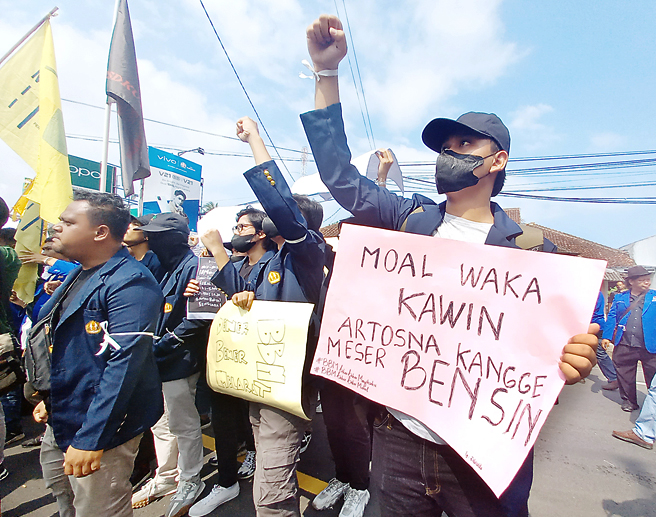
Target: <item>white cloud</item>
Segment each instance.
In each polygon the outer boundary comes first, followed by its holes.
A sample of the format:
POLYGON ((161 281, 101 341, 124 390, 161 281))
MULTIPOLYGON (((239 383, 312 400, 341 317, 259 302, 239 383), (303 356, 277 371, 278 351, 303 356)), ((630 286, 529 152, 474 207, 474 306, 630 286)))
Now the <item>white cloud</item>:
POLYGON ((558 141, 560 137, 552 126, 544 122, 545 118, 554 111, 553 107, 549 105, 540 103, 540 104, 522 106, 512 113, 508 125, 511 136, 511 142, 512 156, 523 156, 529 154, 534 154, 558 141))
POLYGON ((621 151, 626 150, 629 143, 629 139, 625 135, 621 135, 617 133, 608 131, 596 133, 590 136, 590 151, 595 152, 604 152, 621 151))

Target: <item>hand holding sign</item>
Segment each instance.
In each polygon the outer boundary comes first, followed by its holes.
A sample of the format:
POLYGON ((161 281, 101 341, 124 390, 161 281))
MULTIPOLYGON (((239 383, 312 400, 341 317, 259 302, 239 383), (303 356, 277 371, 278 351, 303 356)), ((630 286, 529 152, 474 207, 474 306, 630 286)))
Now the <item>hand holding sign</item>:
POLYGON ((599 261, 483 245, 356 226, 344 225, 324 313, 320 337, 311 372, 334 381, 370 399, 412 416, 436 433, 467 461, 498 496, 504 491, 523 462, 566 380, 573 383, 594 365, 594 341, 586 332, 606 265, 599 261), (354 292, 366 295, 367 303, 353 296, 354 292))

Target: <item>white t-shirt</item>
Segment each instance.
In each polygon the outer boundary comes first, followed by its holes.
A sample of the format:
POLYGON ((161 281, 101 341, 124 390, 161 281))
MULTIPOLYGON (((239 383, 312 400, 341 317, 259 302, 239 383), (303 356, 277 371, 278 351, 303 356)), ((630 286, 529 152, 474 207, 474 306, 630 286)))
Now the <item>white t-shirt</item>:
MULTIPOLYGON (((446 213, 445 214, 442 224, 438 227, 434 235, 436 237, 475 243, 484 244, 488 234, 493 224, 472 221, 446 213)), ((387 410, 410 431, 418 437, 431 441, 438 444, 447 444, 439 436, 418 420, 406 414, 388 407, 387 410)))

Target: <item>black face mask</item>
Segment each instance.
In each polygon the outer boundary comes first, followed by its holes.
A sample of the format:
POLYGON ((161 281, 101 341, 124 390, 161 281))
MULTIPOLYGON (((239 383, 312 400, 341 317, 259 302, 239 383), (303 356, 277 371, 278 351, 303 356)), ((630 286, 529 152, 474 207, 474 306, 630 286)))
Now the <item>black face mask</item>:
POLYGON ((149 248, 155 253, 158 259, 166 271, 173 271, 184 257, 189 250, 188 239, 188 234, 172 230, 161 232, 150 232, 148 235, 149 248))
POLYGON ((435 179, 438 193, 442 194, 452 192, 456 192, 468 187, 476 185, 480 179, 472 172, 478 167, 483 164, 485 159, 496 154, 496 152, 484 157, 472 155, 459 154, 451 150, 445 149, 439 154, 436 163, 435 179))
POLYGON ((238 252, 244 253, 249 251, 256 243, 251 240, 255 234, 245 235, 246 236, 233 235, 231 242, 233 249, 238 252))

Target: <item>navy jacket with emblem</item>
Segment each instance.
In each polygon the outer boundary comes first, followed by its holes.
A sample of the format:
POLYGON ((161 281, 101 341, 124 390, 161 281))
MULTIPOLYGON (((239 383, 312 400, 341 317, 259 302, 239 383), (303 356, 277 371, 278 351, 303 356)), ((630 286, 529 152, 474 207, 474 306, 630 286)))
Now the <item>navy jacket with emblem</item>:
POLYGON ((158 310, 159 316, 156 327, 156 335, 160 337, 154 341, 154 353, 160 373, 163 382, 186 378, 199 371, 204 363, 205 353, 209 326, 206 320, 187 320, 187 304, 188 298, 183 295, 186 287, 190 280, 195 278, 198 266, 198 259, 190 248, 173 271, 166 273, 160 284, 161 289, 164 295, 164 303, 158 310))
MULTIPOLYGON (((350 162, 351 154, 347 143, 342 116, 341 104, 337 103, 322 109, 301 114, 301 119, 322 180, 339 204, 354 215, 354 219, 358 224, 400 231, 405 223, 405 232, 431 236, 443 221, 447 202, 438 204, 430 198, 416 194, 409 200, 378 186, 372 181, 361 175, 350 162)), ((509 516, 525 515, 532 481, 533 467, 533 450, 531 450, 512 483, 500 498, 501 502, 509 516)), ((523 233, 520 227, 495 203, 491 201, 491 210, 495 220, 484 244, 517 248, 515 238, 523 233)), ((555 252, 557 247, 545 239, 544 251, 555 252)))
POLYGON ((247 290, 254 291, 256 282, 260 272, 275 254, 273 250, 267 250, 249 272, 247 279, 242 278, 239 272, 244 263, 244 260, 248 260, 248 257, 236 263, 231 262, 225 265, 224 268, 216 272, 213 276, 211 281, 219 290, 225 294, 228 300, 235 294, 247 290))
MULTIPOLYGON (((163 401, 161 383, 152 350, 152 335, 162 302, 162 294, 152 274, 123 248, 93 274, 76 294, 54 328, 51 373, 51 409, 50 420, 58 446, 64 451, 71 445, 79 450, 109 450, 128 441, 151 427, 163 414, 163 401), (120 349, 109 346, 100 354, 104 333, 99 327, 101 322, 107 322, 107 330, 120 349), (134 333, 152 333, 147 335, 134 333)), ((81 271, 82 267, 78 266, 66 279, 40 311, 41 318, 49 313, 81 271)))
POLYGON ((255 299, 271 301, 281 301, 318 303, 323 277, 323 269, 325 261, 325 241, 320 234, 307 228, 307 224, 275 162, 269 161, 250 169, 244 175, 265 211, 275 225, 285 242, 277 253, 267 252, 253 269, 247 282, 238 275, 238 267, 228 264, 212 278, 212 282, 230 298, 234 293, 246 290, 255 291, 255 299))

